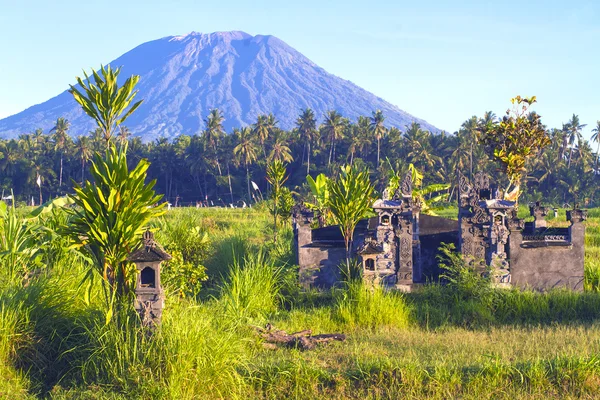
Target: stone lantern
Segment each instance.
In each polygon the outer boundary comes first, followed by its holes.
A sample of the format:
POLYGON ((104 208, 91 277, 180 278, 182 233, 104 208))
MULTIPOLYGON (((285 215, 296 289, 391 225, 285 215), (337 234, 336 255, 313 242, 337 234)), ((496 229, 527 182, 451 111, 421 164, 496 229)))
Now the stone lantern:
POLYGON ((138 250, 129 255, 128 260, 134 263, 137 269, 135 291, 135 298, 134 307, 139 315, 143 325, 149 327, 153 327, 160 323, 164 306, 164 292, 160 283, 160 268, 163 261, 170 260, 171 258, 154 239, 153 233, 148 230, 143 234, 142 241, 142 247, 138 250))

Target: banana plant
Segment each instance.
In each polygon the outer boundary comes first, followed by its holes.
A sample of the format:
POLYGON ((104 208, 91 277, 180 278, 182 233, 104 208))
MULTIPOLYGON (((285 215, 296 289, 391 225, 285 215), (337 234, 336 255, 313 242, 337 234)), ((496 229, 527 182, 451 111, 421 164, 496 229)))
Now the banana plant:
MULTIPOLYGON (((430 215, 438 215, 434 212, 439 208, 432 205, 444 201, 448 198, 448 193, 442 193, 450 188, 450 184, 432 184, 422 188, 423 175, 411 162, 408 167, 411 174, 411 178, 413 186, 413 200, 421 205, 421 212, 430 215)), ((390 169, 387 189, 389 193, 393 193, 399 188, 402 176, 399 170, 395 170, 388 158, 388 162, 390 169)))
POLYGON ((305 206, 316 213, 319 226, 321 228, 325 226, 331 215, 328 204, 330 195, 329 188, 329 179, 325 174, 321 173, 314 179, 309 175, 307 175, 306 179, 312 194, 313 202, 305 202, 305 206))

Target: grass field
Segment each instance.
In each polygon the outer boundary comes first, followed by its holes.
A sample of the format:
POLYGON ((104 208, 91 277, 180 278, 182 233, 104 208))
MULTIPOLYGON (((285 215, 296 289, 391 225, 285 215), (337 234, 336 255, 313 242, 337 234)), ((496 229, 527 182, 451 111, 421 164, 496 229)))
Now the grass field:
MULTIPOLYGON (((53 255, 43 274, 25 286, 20 282, 1 279, 0 306, 0 398, 108 399, 155 398, 175 399, 250 398, 266 399, 367 398, 596 398, 600 385, 600 293, 600 210, 591 210, 586 233, 586 293, 556 291, 545 293, 497 291, 478 284, 446 287, 432 285, 417 293, 407 294, 366 289, 357 285, 325 292, 303 291, 297 286, 293 262, 291 226, 284 228, 276 245, 272 240, 271 219, 267 211, 256 209, 175 209, 153 222, 159 242, 207 268, 197 297, 181 295, 181 291, 168 286, 163 325, 153 336, 144 335, 132 320, 122 328, 104 324, 98 287, 87 302, 79 285, 85 271, 84 261, 55 241, 43 248, 53 255), (349 339, 310 351, 265 349, 252 328, 269 323, 288 332, 310 329, 315 333, 344 332, 349 339)), ((185 281, 188 269, 171 269, 172 282, 185 281)), ((552 225, 566 224, 563 210, 557 219, 549 219, 552 225)), ((447 210, 443 216, 452 217, 457 210, 447 210)))

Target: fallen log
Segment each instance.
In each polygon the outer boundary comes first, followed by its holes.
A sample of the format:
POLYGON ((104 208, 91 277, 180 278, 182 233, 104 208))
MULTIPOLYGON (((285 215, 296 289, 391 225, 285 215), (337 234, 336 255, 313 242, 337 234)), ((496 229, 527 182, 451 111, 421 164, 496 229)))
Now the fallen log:
POLYGON ((326 334, 312 335, 312 330, 305 330, 289 334, 282 330, 273 329, 272 324, 267 324, 266 328, 255 327, 256 329, 265 342, 264 347, 271 349, 277 348, 277 345, 281 345, 288 348, 297 348, 303 350, 312 350, 318 345, 326 344, 332 341, 345 341, 346 337, 344 334, 337 333, 331 334, 326 334))

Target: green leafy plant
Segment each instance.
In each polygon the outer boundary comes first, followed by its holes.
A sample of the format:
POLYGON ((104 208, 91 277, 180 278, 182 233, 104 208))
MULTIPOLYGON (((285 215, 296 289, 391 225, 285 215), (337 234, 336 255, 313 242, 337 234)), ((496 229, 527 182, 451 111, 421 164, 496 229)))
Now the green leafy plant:
POLYGON ((119 87, 117 81, 121 68, 112 69, 110 65, 105 66, 101 66, 100 75, 96 71, 92 71, 93 82, 84 70, 85 81, 79 77, 76 77, 77 82, 83 91, 80 91, 76 86, 70 85, 71 89, 68 91, 71 93, 87 115, 94 119, 104 135, 106 142, 110 141, 118 126, 122 123, 141 105, 142 101, 131 104, 137 93, 134 89, 139 80, 139 76, 134 75, 126 79, 123 85, 119 87), (132 106, 127 110, 130 105, 132 106))
POLYGON ((271 185, 271 198, 273 202, 273 205, 270 211, 274 219, 274 242, 277 243, 277 221, 281 206, 282 200, 282 192, 283 186, 288 177, 286 175, 286 165, 280 160, 276 159, 267 165, 267 180, 271 185))
POLYGON ((550 139, 541 121, 541 117, 537 113, 529 111, 530 106, 537 101, 535 96, 528 98, 517 96, 510 101, 514 106, 512 110, 508 109, 505 116, 498 122, 491 120, 481 126, 477 132, 478 141, 484 145, 488 154, 500 162, 501 166, 509 181, 508 185, 504 191, 505 200, 518 200, 520 193, 520 184, 526 172, 526 163, 528 159, 534 156, 551 143, 550 139))
POLYGON ((99 272, 105 285, 109 309, 108 320, 112 315, 113 305, 129 293, 132 287, 135 269, 127 260, 127 256, 141 245, 140 238, 150 219, 164 213, 163 204, 155 206, 163 196, 156 195, 153 189, 155 181, 145 184, 146 172, 150 164, 143 158, 132 171, 128 169, 126 151, 117 151, 113 144, 106 152, 105 159, 96 154, 90 169, 93 183, 87 180, 83 187, 74 182, 75 195, 73 199, 78 208, 68 210, 72 215, 71 222, 67 229, 77 247, 93 259, 94 269, 89 271, 87 278, 93 279, 95 272, 99 272))
POLYGON ((351 250, 354 234, 354 229, 360 220, 370 215, 373 199, 374 188, 369 177, 368 171, 359 171, 354 167, 346 166, 341 168, 341 173, 338 179, 329 181, 329 199, 328 203, 335 223, 339 225, 341 231, 344 238, 346 257, 347 275, 351 276, 351 250))
MULTIPOLYGON (((448 198, 448 193, 442 193, 448 190, 450 186, 449 184, 432 184, 422 188, 423 175, 411 162, 408 168, 411 174, 413 189, 412 195, 414 200, 420 204, 422 213, 432 215, 437 215, 435 211, 440 209, 440 207, 435 207, 435 203, 440 203, 448 198)), ((399 188, 402 177, 399 170, 395 170, 388 158, 388 164, 390 168, 387 187, 388 193, 393 193, 399 188)))
POLYGON ((330 196, 329 185, 329 179, 325 174, 321 173, 314 179, 309 175, 307 175, 306 179, 312 194, 313 200, 312 202, 305 202, 306 207, 316 213, 318 224, 320 228, 324 227, 331 218, 331 213, 328 206, 330 196))

